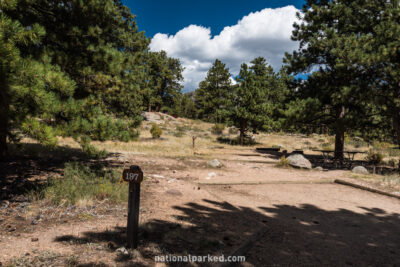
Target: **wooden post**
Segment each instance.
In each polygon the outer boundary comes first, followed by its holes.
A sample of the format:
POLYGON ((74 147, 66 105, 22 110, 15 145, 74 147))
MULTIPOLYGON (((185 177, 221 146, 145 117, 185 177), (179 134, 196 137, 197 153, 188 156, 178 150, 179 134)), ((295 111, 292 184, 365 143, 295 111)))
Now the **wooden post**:
POLYGON ((129 182, 129 190, 128 209, 127 232, 127 248, 137 248, 138 244, 138 230, 139 216, 140 194, 140 184, 143 179, 143 173, 140 168, 140 167, 136 165, 132 165, 130 168, 123 171, 123 179, 129 182))
POLYGON ((127 238, 128 248, 137 248, 138 244, 138 226, 139 216, 140 194, 140 183, 136 183, 130 182, 129 187, 129 194, 128 211, 127 234, 127 238))
POLYGON ((193 149, 195 149, 195 141, 197 137, 196 136, 192 136, 193 145, 193 149))

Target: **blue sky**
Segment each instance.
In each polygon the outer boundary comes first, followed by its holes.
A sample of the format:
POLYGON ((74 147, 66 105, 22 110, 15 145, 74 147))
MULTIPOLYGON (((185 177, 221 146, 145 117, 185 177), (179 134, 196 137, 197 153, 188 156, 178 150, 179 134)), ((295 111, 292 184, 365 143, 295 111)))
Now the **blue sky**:
POLYGON ((257 56, 263 56, 276 70, 280 68, 285 51, 291 52, 299 46, 290 39, 292 24, 296 21, 295 14, 304 4, 303 0, 291 1, 285 0, 281 1, 273 0, 268 1, 254 0, 198 0, 122 0, 136 16, 139 30, 145 31, 147 37, 152 37, 150 48, 154 51, 164 50, 171 56, 180 59, 184 69, 184 91, 190 91, 196 89, 199 83, 205 76, 213 61, 217 58, 227 64, 233 76, 237 74, 241 63, 250 61, 257 56))

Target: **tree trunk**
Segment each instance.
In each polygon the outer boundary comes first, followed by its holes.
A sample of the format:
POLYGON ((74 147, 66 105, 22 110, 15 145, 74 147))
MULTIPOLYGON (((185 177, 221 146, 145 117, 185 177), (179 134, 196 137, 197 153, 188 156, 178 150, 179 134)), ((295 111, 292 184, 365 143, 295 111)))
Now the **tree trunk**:
POLYGON ((393 125, 396 135, 396 143, 399 148, 400 148, 400 113, 399 115, 400 110, 396 109, 395 108, 395 113, 393 115, 393 125))
POLYGON ((7 147, 8 120, 9 106, 9 105, 7 97, 7 84, 4 72, 0 69, 0 159, 2 159, 6 157, 8 152, 7 147))
POLYGON ((246 122, 244 121, 242 121, 240 129, 240 143, 242 147, 244 144, 244 140, 246 129, 246 122))
POLYGON ((345 108, 343 105, 337 109, 337 125, 335 131, 335 150, 334 157, 337 159, 343 159, 344 157, 343 153, 344 147, 344 135, 345 131, 344 126, 342 121, 345 115, 345 108))

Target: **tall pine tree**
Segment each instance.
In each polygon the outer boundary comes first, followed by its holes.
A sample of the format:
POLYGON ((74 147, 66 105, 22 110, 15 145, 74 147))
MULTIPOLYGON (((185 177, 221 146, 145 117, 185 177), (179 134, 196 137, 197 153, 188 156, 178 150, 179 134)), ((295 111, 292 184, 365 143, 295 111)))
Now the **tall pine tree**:
POLYGON ((58 114, 63 111, 72 99, 75 87, 75 83, 70 79, 58 67, 51 65, 49 56, 43 55, 31 55, 24 53, 28 46, 40 46, 41 39, 46 32, 39 24, 23 25, 17 20, 13 19, 6 15, 5 11, 15 11, 18 4, 17 0, 0 1, 0 101, 0 156, 4 157, 7 153, 7 140, 18 140, 18 134, 22 133, 38 140, 45 145, 52 146, 56 145, 56 137, 57 133, 54 122, 58 114))
POLYGON ((229 69, 220 60, 216 59, 211 68, 210 68, 204 81, 200 82, 199 87, 195 92, 195 102, 199 117, 208 121, 221 123, 226 121, 229 108, 229 101, 232 90, 232 83, 230 77, 229 69))
POLYGON ((180 83, 183 79, 182 73, 183 69, 179 60, 174 58, 168 57, 165 51, 159 52, 151 52, 147 54, 146 68, 147 86, 144 88, 143 93, 146 107, 148 111, 152 111, 153 109, 158 112, 160 111, 162 107, 169 108, 171 109, 177 100, 181 95, 182 86, 180 83))
MULTIPOLYGON (((23 59, 35 59, 46 66, 35 70, 26 63, 20 70, 25 76, 30 69, 38 84, 42 86, 41 96, 56 107, 51 109, 51 117, 45 109, 48 105, 38 103, 38 99, 27 98, 17 110, 5 93, 4 101, 17 111, 13 114, 5 115, 9 121, 14 121, 25 113, 37 103, 37 112, 32 112, 30 124, 21 124, 30 135, 39 139, 41 132, 51 132, 47 129, 57 129, 57 134, 72 136, 86 147, 90 139, 102 140, 113 139, 127 141, 137 135, 136 129, 141 119, 140 114, 143 108, 141 92, 145 77, 143 68, 144 54, 147 53, 149 40, 142 33, 138 32, 134 16, 120 1, 106 0, 83 1, 75 0, 65 2, 53 0, 21 0, 17 1, 2 1, 1 14, 20 25, 21 29, 30 32, 41 30, 40 38, 32 40, 16 37, 13 44, 23 59), (45 76, 56 72, 60 72, 57 84, 51 85, 45 76), (59 97, 59 101, 43 97, 47 94, 54 97, 59 97), (64 78, 64 84, 60 81, 64 78)), ((18 90, 20 94, 34 86, 22 83, 18 90)), ((5 43, 10 42, 8 34, 3 37, 5 43)), ((17 59, 10 59, 11 65, 21 61, 17 59)), ((14 71, 12 77, 19 77, 14 71)), ((20 31, 14 27, 16 34, 20 31)), ((21 84, 24 79, 19 79, 21 84)))
MULTIPOLYGON (((367 1, 361 0, 352 1, 348 0, 331 1, 325 0, 308 0, 303 8, 302 13, 298 15, 302 22, 301 24, 295 24, 292 39, 299 42, 300 46, 298 50, 286 55, 285 61, 289 64, 289 72, 294 74, 301 73, 313 73, 306 79, 297 85, 292 92, 296 100, 289 104, 286 114, 291 122, 301 124, 325 125, 335 133, 335 158, 343 158, 344 140, 345 132, 359 129, 365 126, 369 119, 370 110, 368 104, 371 100, 371 95, 366 90, 371 81, 369 75, 360 76, 360 69, 358 64, 348 64, 347 56, 350 52, 348 44, 349 40, 358 41, 358 36, 370 33, 370 25, 377 16, 370 14, 371 10, 364 7, 373 4, 367 1)), ((367 74, 369 70, 365 69, 363 73, 367 74)))
POLYGON ((239 75, 236 79, 238 83, 234 88, 231 98, 231 108, 229 114, 229 121, 239 129, 240 133, 240 142, 243 146, 245 137, 248 131, 255 133, 260 130, 268 130, 274 128, 275 121, 274 114, 278 107, 278 103, 282 102, 285 90, 284 84, 279 81, 280 77, 275 74, 271 66, 269 66, 264 58, 258 57, 251 61, 250 69, 246 64, 242 64, 239 75))

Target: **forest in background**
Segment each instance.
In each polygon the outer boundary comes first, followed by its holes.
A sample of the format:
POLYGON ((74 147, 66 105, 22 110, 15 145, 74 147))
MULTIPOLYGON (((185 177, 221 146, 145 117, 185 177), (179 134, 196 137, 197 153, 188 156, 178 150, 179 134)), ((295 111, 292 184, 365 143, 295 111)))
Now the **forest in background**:
POLYGON ((7 143, 18 142, 23 135, 30 137, 49 147, 57 146, 57 136, 72 136, 89 156, 101 156, 103 152, 97 150, 90 144, 91 140, 119 140, 124 142, 138 138, 142 111, 161 111, 174 115, 234 126, 240 130, 240 143, 244 144, 249 132, 272 131, 331 134, 335 136, 335 157, 342 158, 345 136, 356 136, 367 140, 386 140, 400 146, 400 12, 399 1, 344 0, 338 1, 308 0, 299 14, 300 24, 294 24, 292 39, 300 44, 298 50, 286 53, 281 70, 275 71, 262 56, 250 60, 250 64, 243 63, 233 85, 229 69, 217 58, 204 79, 194 92, 182 93, 183 69, 178 59, 169 57, 165 52, 150 52, 149 47, 150 39, 138 31, 134 14, 118 0, 71 1, 43 0, 5 0, 0 3, 0 155, 7 157, 7 143), (298 74, 307 74, 307 79, 296 79, 298 74))

